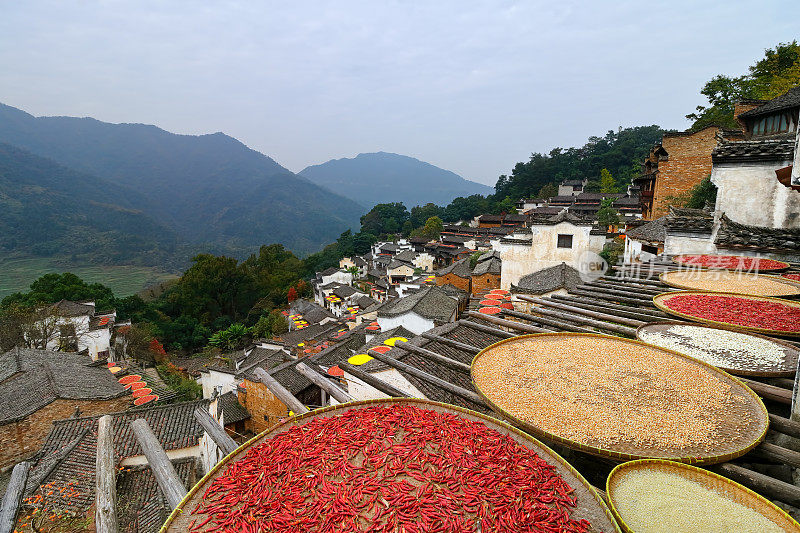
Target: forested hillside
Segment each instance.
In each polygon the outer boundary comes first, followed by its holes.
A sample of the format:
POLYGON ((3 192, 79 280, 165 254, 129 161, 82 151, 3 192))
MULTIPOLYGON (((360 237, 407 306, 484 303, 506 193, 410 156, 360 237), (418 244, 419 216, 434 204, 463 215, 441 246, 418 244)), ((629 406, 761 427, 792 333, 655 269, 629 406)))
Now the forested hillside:
POLYGON ((7 253, 14 251, 43 256, 63 255, 97 264, 121 262, 140 265, 165 265, 176 254, 176 236, 174 232, 140 211, 136 206, 144 200, 137 192, 91 175, 74 171, 47 159, 39 157, 19 148, 0 143, 0 251, 7 253))
POLYGON ((59 117, 36 117, 17 109, 0 104, 0 141, 19 146, 79 171, 95 175, 138 191, 141 201, 134 200, 136 208, 172 227, 181 239, 197 244, 205 242, 241 255, 265 243, 279 242, 299 253, 313 252, 356 223, 364 209, 352 201, 322 188, 301 177, 296 176, 270 158, 221 133, 197 136, 173 134, 153 126, 138 124, 110 124, 87 118, 59 117))

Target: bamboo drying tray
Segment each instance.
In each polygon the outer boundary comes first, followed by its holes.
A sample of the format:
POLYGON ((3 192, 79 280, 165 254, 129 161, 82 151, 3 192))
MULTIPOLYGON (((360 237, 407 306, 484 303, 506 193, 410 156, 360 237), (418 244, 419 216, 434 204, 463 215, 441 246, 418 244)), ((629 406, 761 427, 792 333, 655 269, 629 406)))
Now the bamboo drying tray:
POLYGON ((243 457, 251 447, 309 421, 314 418, 336 416, 352 409, 361 409, 378 406, 405 405, 458 415, 469 420, 483 423, 491 429, 509 436, 518 443, 536 452, 540 457, 553 466, 562 477, 574 490, 573 494, 576 498, 576 505, 571 515, 575 520, 585 519, 591 523, 590 532, 620 532, 611 512, 603 499, 582 475, 553 450, 531 436, 501 421, 473 411, 455 406, 421 399, 397 398, 389 398, 354 402, 327 407, 289 418, 251 439, 222 460, 193 487, 179 505, 169 516, 160 531, 164 533, 170 532, 181 533, 188 531, 190 522, 199 517, 206 519, 204 514, 192 515, 191 512, 202 500, 204 492, 217 476, 223 473, 227 465, 243 457))
POLYGON ((660 281, 668 285, 679 289, 734 293, 754 296, 777 297, 800 297, 800 283, 779 276, 750 273, 738 273, 725 270, 706 270, 681 270, 664 272, 659 275, 660 281), (723 278, 727 276, 738 276, 744 278, 752 278, 748 281, 766 284, 779 287, 776 294, 771 294, 765 285, 762 289, 756 288, 738 290, 732 289, 728 281, 723 278), (702 285, 716 282, 718 288, 707 288, 702 285))
POLYGON ((471 372, 473 387, 490 407, 517 427, 547 442, 556 442, 576 450, 595 455, 621 461, 650 458, 667 459, 684 463, 701 464, 709 464, 725 462, 741 456, 753 449, 764 439, 768 426, 768 413, 760 398, 748 387, 736 378, 709 364, 673 351, 653 346, 640 341, 592 333, 581 333, 561 332, 524 335, 500 341, 483 349, 473 359, 471 372), (622 444, 605 446, 598 444, 587 444, 575 441, 545 430, 511 414, 498 404, 499 399, 488 397, 475 381, 475 364, 480 358, 485 357, 496 347, 510 343, 528 342, 555 337, 585 339, 588 343, 594 338, 641 346, 660 351, 700 367, 730 386, 733 393, 742 400, 741 412, 737 413, 730 411, 725 420, 718 419, 719 425, 732 431, 734 424, 743 413, 749 414, 754 421, 747 427, 747 434, 726 446, 719 444, 710 451, 696 447, 689 451, 677 448, 669 449, 659 449, 652 447, 636 447, 630 444, 622 444))
MULTIPOLYGON (((773 343, 784 350, 785 358, 779 366, 771 367, 752 361, 752 367, 747 369, 730 367, 723 365, 713 365, 718 368, 732 374, 744 376, 763 377, 794 377, 800 355, 800 348, 786 341, 752 333, 746 334, 773 343)), ((704 324, 692 323, 677 321, 658 321, 648 323, 638 327, 636 333, 637 339, 647 342, 642 336, 642 332, 663 332, 675 325, 684 325, 712 330, 735 331, 730 328, 726 328, 704 324)), ((724 357, 724 353, 720 353, 720 357, 724 357)), ((690 357, 695 357, 688 354, 684 354, 690 357)), ((737 333, 745 333, 737 331, 737 333)))
POLYGON ((665 301, 674 296, 696 296, 701 295, 724 296, 732 297, 754 301, 764 301, 782 304, 787 306, 800 308, 800 302, 777 298, 744 295, 740 294, 725 292, 691 291, 687 290, 657 294, 653 298, 653 304, 659 309, 668 314, 699 323, 714 325, 726 329, 774 336, 791 337, 800 337, 800 331, 794 332, 747 326, 740 325, 703 318, 674 310, 665 305, 665 301))
POLYGON ((788 532, 800 533, 800 525, 785 512, 770 501, 749 489, 729 479, 712 472, 697 467, 670 461, 654 459, 647 459, 633 461, 621 464, 614 468, 608 476, 606 486, 607 498, 616 519, 625 533, 635 533, 623 520, 617 508, 616 489, 620 481, 625 474, 635 471, 647 470, 665 472, 679 475, 689 480, 693 481, 761 514, 788 532))
MULTIPOLYGON (((710 267, 696 264, 687 261, 683 261, 682 258, 688 256, 696 256, 700 255, 711 256, 715 256, 721 258, 750 259, 763 259, 745 256, 727 255, 705 254, 682 254, 673 257, 672 260, 677 264, 699 269, 725 269, 725 267, 710 267)), ((779 272, 787 269, 791 266, 785 262, 773 260, 783 265, 779 267, 769 268, 762 268, 758 270, 762 271, 779 272)), ((735 269, 726 269, 729 270, 737 270, 735 269)))

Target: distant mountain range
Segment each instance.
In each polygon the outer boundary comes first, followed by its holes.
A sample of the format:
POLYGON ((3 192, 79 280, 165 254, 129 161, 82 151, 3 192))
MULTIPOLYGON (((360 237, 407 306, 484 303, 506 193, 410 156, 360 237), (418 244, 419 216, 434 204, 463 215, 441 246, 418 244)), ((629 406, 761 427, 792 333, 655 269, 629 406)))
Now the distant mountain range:
POLYGON ((467 180, 456 174, 411 157, 385 152, 359 154, 354 158, 335 159, 319 165, 310 166, 298 173, 313 182, 354 200, 368 209, 378 203, 403 202, 407 208, 432 202, 441 205, 446 205, 456 197, 477 194, 486 195, 495 192, 492 187, 467 180))
MULTIPOLYGON (((350 227, 356 227, 365 207, 290 172, 272 159, 221 133, 196 136, 174 134, 150 125, 105 123, 91 118, 37 117, 0 103, 0 141, 25 150, 3 147, 4 169, 0 205, 15 205, 14 218, 0 218, 7 228, 41 224, 40 233, 60 220, 73 231, 69 247, 63 236, 51 239, 47 249, 60 248, 60 254, 71 254, 82 231, 107 232, 108 240, 139 243, 130 249, 132 258, 150 243, 156 255, 170 249, 170 243, 179 242, 223 252, 245 254, 263 244, 278 242, 300 254, 316 251, 350 227)), ((21 231, 18 241, 3 239, 3 246, 9 250, 31 244, 30 232, 21 231)), ((96 254, 109 253, 105 246, 97 246, 96 254)))

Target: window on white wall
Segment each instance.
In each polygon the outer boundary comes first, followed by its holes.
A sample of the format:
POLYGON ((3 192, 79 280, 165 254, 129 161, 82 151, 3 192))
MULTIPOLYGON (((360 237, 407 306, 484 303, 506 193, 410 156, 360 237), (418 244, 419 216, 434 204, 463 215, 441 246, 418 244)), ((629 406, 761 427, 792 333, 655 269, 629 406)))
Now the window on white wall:
POLYGON ((557 239, 557 248, 572 248, 573 239, 573 235, 569 234, 558 234, 557 239))

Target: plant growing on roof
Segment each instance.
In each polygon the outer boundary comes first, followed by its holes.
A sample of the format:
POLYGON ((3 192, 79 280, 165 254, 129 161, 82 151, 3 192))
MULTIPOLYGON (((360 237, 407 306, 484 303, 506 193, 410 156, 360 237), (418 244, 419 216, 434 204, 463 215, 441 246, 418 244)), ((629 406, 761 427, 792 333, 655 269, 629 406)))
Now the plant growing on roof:
POLYGON ((234 323, 227 328, 214 333, 209 340, 209 344, 225 350, 232 350, 244 347, 251 333, 251 329, 240 323, 234 323))

